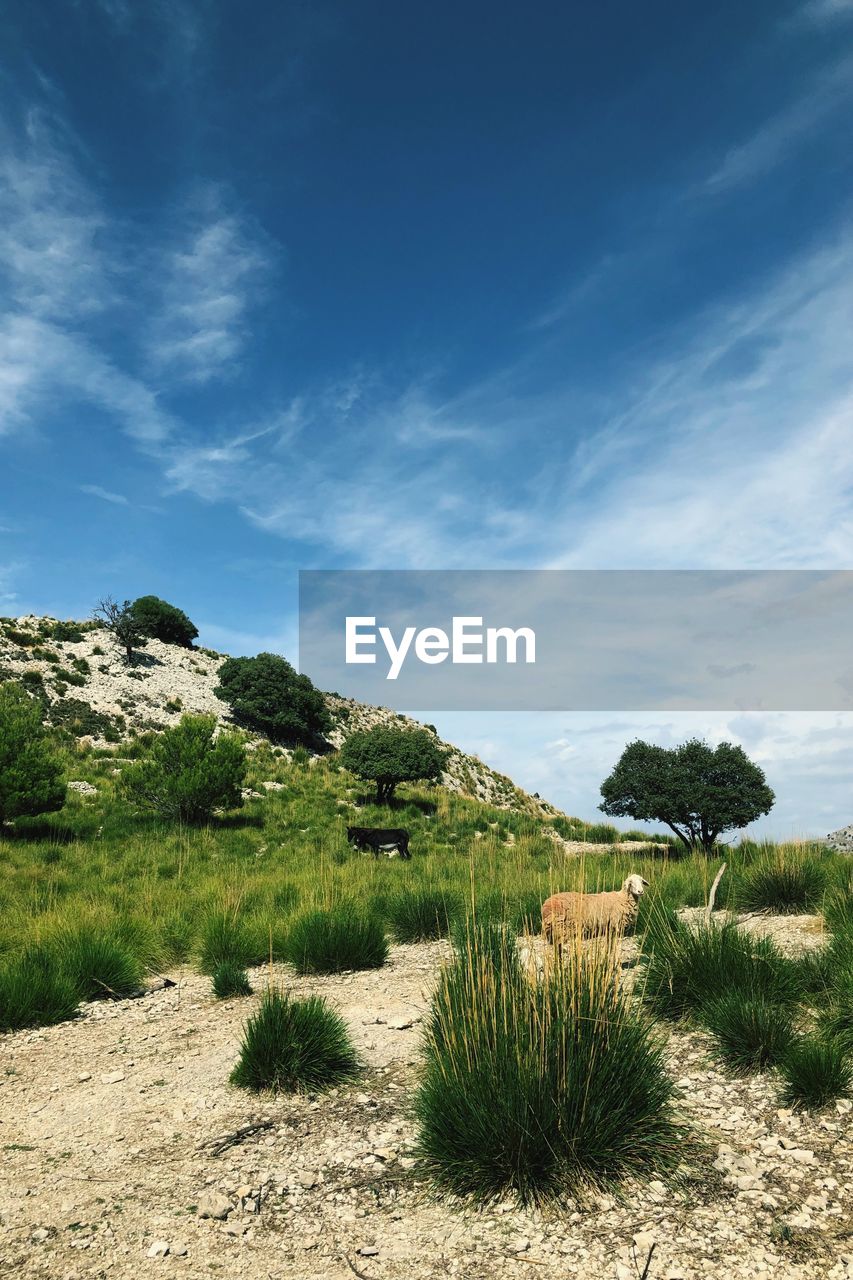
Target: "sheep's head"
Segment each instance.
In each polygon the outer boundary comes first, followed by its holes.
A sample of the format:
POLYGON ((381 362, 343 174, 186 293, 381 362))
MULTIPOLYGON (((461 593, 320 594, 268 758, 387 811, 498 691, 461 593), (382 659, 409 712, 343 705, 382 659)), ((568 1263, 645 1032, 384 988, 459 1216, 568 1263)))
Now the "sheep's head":
POLYGON ((623 889, 635 900, 640 898, 643 894, 649 882, 644 879, 638 874, 631 874, 626 879, 623 885, 623 889))

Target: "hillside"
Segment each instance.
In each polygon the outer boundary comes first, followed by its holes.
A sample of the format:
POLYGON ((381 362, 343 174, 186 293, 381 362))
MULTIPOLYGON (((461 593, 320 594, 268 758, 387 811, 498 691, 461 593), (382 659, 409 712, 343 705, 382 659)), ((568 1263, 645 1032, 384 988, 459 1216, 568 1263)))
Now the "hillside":
MULTIPOLYGON (((105 630, 91 622, 68 622, 49 617, 27 616, 15 619, 0 618, 0 676, 25 680, 31 689, 42 691, 48 705, 47 717, 51 724, 72 729, 76 736, 89 738, 96 745, 119 741, 146 730, 158 730, 178 722, 183 713, 214 714, 222 724, 231 724, 230 708, 215 695, 218 670, 228 656, 205 648, 185 648, 151 639, 136 655, 134 666, 127 665, 122 651, 105 630)), ((443 786, 493 807, 544 816, 558 811, 517 788, 509 779, 451 744, 441 743, 448 753, 443 786)), ((385 723, 414 728, 418 722, 388 709, 366 705, 334 694, 325 695, 334 724, 328 742, 338 748, 351 733, 385 723)))

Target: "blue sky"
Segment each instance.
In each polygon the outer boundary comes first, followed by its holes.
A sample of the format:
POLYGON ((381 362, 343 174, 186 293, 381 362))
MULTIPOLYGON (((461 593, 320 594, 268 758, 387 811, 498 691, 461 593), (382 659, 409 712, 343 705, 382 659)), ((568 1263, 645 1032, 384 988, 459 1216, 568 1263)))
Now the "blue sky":
MULTIPOLYGON (((566 5, 225 4, 224 0, 71 0, 62 6, 7 3, 0 69, 0 424, 0 611, 85 615, 99 596, 156 592, 187 609, 208 643, 239 653, 272 647, 294 655, 296 571, 308 567, 853 567, 853 243, 850 139, 853 122, 853 2, 566 5)), ((779 828, 816 829, 853 818, 853 726, 843 717, 724 719, 640 726, 648 733, 738 735, 777 777, 779 828)), ((600 775, 632 732, 567 717, 490 720, 448 715, 439 727, 544 793, 589 815, 600 775)))

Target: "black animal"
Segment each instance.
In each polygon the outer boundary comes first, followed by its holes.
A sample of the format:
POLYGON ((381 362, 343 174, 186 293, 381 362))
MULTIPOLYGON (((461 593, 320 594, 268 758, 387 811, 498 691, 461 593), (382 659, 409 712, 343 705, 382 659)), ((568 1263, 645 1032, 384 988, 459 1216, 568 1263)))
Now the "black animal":
POLYGON ((410 859, 411 855, 409 851, 409 832, 404 829, 390 829, 359 827, 349 826, 347 830, 347 840, 357 848, 372 850, 374 857, 378 857, 381 851, 387 853, 395 848, 403 859, 410 859))

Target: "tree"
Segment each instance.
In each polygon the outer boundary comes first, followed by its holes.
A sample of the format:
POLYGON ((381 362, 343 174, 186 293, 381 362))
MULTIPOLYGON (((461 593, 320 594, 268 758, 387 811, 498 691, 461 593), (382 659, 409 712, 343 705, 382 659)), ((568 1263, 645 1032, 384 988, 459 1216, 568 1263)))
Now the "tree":
POLYGON ((198 636, 198 629, 182 610, 153 595, 138 597, 130 606, 133 617, 143 632, 148 636, 164 642, 191 648, 193 640, 198 636))
POLYGON ((101 622, 105 629, 111 633, 118 644, 124 648, 128 664, 133 664, 133 649, 143 647, 147 644, 148 635, 135 616, 131 602, 126 599, 121 606, 109 595, 101 600, 93 611, 93 618, 101 622))
POLYGON ((10 681, 0 684, 0 822, 23 816, 30 816, 58 810, 65 804, 66 786, 62 776, 62 766, 46 741, 41 719, 41 707, 38 701, 30 697, 21 685, 10 681))
POLYGON ((228 703, 236 719, 246 727, 262 733, 277 742, 311 742, 331 728, 331 721, 323 695, 306 675, 298 674, 284 658, 270 653, 262 653, 254 657, 228 658, 219 670, 219 684, 215 691, 216 695, 228 703))
POLYGON ((208 821, 216 808, 239 808, 243 803, 241 791, 247 768, 244 748, 236 734, 222 734, 215 740, 216 717, 184 715, 178 725, 161 733, 154 742, 149 756, 124 771, 120 784, 120 791, 135 804, 169 819, 195 825, 208 821))
POLYGON ((399 729, 379 725, 367 731, 354 733, 345 741, 340 751, 340 762, 360 778, 375 782, 377 787, 377 803, 386 804, 391 802, 397 784, 405 781, 434 780, 440 777, 446 758, 431 733, 423 729, 399 729))
POLYGON ((764 771, 751 760, 739 746, 725 741, 712 749, 706 742, 693 738, 671 750, 636 740, 627 746, 611 774, 601 786, 603 802, 599 807, 605 814, 665 823, 689 849, 701 848, 709 852, 720 834, 727 830, 741 829, 770 811, 775 801, 774 791, 767 785, 764 771))

